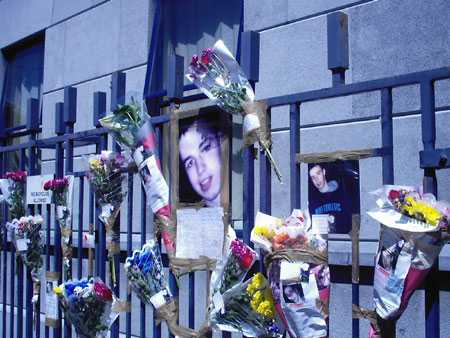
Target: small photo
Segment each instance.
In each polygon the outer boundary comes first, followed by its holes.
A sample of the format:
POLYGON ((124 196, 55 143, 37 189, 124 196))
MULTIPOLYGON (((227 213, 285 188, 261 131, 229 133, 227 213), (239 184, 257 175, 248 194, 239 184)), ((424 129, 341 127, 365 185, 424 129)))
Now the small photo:
POLYGON ((295 304, 299 304, 304 302, 304 296, 301 284, 289 284, 287 285, 283 285, 283 296, 285 303, 295 304))
POLYGON ((217 207, 222 206, 225 192, 228 191, 229 159, 229 148, 228 143, 230 132, 230 115, 215 107, 200 110, 193 116, 178 119, 178 133, 177 137, 178 159, 178 171, 179 175, 178 180, 178 202, 190 204, 202 202, 208 207, 217 207))
POLYGON ((360 214, 360 208, 359 166, 359 161, 336 161, 338 162, 315 163, 308 164, 308 206, 311 215, 318 214, 328 214, 330 224, 328 232, 338 234, 347 234, 351 231, 352 225, 352 214, 360 214))

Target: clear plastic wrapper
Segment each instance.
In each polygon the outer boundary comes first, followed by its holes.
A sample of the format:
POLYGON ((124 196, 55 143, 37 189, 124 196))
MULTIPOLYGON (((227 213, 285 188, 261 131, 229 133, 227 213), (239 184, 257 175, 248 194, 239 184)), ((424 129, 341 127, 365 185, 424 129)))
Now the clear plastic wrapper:
POLYGON ((42 227, 43 219, 41 215, 31 216, 24 216, 19 219, 15 219, 10 222, 6 223, 6 228, 12 235, 12 239, 16 249, 17 254, 24 264, 30 271, 31 276, 33 283, 33 295, 31 300, 34 306, 38 303, 40 291, 40 280, 42 279, 43 261, 42 256, 44 252, 43 240, 41 231, 42 227))
POLYGON ((27 173, 24 171, 16 171, 14 172, 7 172, 5 175, 5 179, 0 179, 0 187, 2 194, 2 200, 5 200, 9 206, 9 219, 18 219, 25 215, 25 203, 24 199, 25 195, 25 190, 27 173))
POLYGON ((266 251, 266 260, 270 285, 274 298, 276 311, 291 337, 311 337, 318 338, 327 336, 328 309, 330 290, 330 276, 327 258, 327 246, 326 233, 323 233, 323 227, 311 222, 308 211, 293 210, 292 214, 284 220, 260 213, 256 216, 254 228, 251 235, 251 240, 266 251))
POLYGON ((72 247, 71 243, 72 227, 72 214, 71 212, 73 204, 73 189, 74 177, 70 175, 62 178, 55 178, 44 183, 44 190, 52 190, 52 198, 55 205, 56 217, 61 229, 61 242, 63 254, 63 261, 64 271, 69 280, 71 277, 70 261, 72 257, 72 247))
POLYGON ((268 282, 262 274, 258 273, 246 282, 237 284, 222 295, 216 293, 216 299, 214 299, 214 306, 210 314, 210 321, 213 327, 221 330, 233 332, 240 332, 244 335, 250 337, 258 337, 262 336, 271 337, 281 337, 283 333, 276 314, 273 297, 268 282))
MULTIPOLYGON (((397 320, 405 310, 410 298, 416 289, 422 284, 445 243, 440 230, 448 229, 449 212, 448 203, 443 201, 437 201, 432 194, 423 194, 421 189, 405 186, 385 186, 373 193, 378 196, 377 209, 367 213, 372 217, 384 225, 381 230, 378 250, 375 263, 374 282, 374 302, 377 315, 386 320, 397 320)), ((376 329, 372 327, 369 337, 377 337, 376 329)))
POLYGON ((223 259, 216 264, 216 268, 211 275, 211 296, 218 292, 222 294, 233 287, 233 286, 242 282, 250 269, 258 258, 257 253, 242 241, 235 236, 234 230, 230 227, 228 235, 225 242, 226 251, 223 259))
POLYGON ((79 336, 84 338, 103 337, 107 337, 110 326, 116 319, 119 313, 117 309, 119 302, 114 295, 110 288, 99 278, 90 278, 92 279, 70 280, 54 288, 54 291, 58 297, 60 305, 64 313, 64 318, 74 325, 76 331, 79 336))
POLYGON ((415 232, 428 232, 437 231, 448 227, 450 219, 450 203, 443 201, 437 201, 435 197, 431 194, 424 194, 418 189, 408 186, 401 186, 387 185, 372 193, 378 197, 377 203, 378 208, 367 213, 374 219, 388 227, 395 228, 401 230, 415 232))
POLYGON ((121 105, 111 114, 99 120, 102 126, 109 130, 120 145, 132 152, 132 156, 138 169, 146 193, 147 203, 155 214, 161 227, 161 234, 168 253, 171 254, 175 252, 175 247, 173 235, 174 224, 170 221, 171 213, 171 209, 169 203, 169 189, 167 183, 162 174, 159 160, 157 154, 157 149, 156 136, 151 123, 150 118, 134 101, 131 104, 121 105))
POLYGON ((132 289, 142 301, 148 304, 152 304, 157 309, 172 300, 172 296, 167 283, 167 277, 164 272, 161 256, 158 244, 153 240, 149 240, 142 248, 141 250, 135 250, 132 256, 127 258, 124 266, 127 278, 129 281, 132 289))
POLYGON ((31 271, 31 275, 34 282, 40 282, 43 264, 43 261, 41 256, 43 253, 43 243, 41 231, 43 220, 42 216, 38 215, 34 216, 24 216, 19 219, 15 219, 5 225, 12 234, 13 242, 16 248, 17 253, 24 263, 31 271))
POLYGON ((244 118, 243 123, 244 141, 247 146, 258 141, 271 162, 277 176, 280 181, 282 180, 281 173, 272 156, 269 148, 271 143, 267 129, 266 122, 266 108, 263 103, 255 102, 255 94, 247 78, 232 54, 225 45, 222 40, 218 40, 212 48, 208 48, 203 51, 200 57, 193 55, 186 77, 192 82, 206 95, 217 103, 222 108, 229 113, 236 114, 242 114, 244 118))

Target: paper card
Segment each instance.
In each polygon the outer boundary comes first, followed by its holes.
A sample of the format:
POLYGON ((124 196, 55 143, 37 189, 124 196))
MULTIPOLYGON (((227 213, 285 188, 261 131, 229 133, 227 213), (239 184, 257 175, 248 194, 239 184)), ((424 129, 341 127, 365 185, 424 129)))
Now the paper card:
POLYGON ((302 263, 301 263, 282 261, 280 265, 280 280, 283 281, 299 281, 300 277, 300 274, 302 263))
POLYGON ((313 233, 320 234, 328 234, 329 232, 329 215, 327 214, 319 214, 317 215, 312 215, 312 229, 313 233))
POLYGON ((45 306, 46 314, 46 318, 57 320, 58 318, 58 300, 57 295, 53 292, 54 287, 58 286, 58 281, 48 281, 47 279, 46 286, 46 308, 45 306))
POLYGON ((319 299, 319 293, 317 284, 315 276, 312 272, 309 276, 309 278, 308 282, 303 282, 301 283, 304 295, 305 301, 305 302, 314 301, 314 303, 316 299, 319 299))
POLYGON ((28 248, 28 239, 24 238, 19 238, 21 239, 16 239, 15 242, 16 251, 26 251, 28 248))
POLYGON ((83 232, 82 241, 82 246, 85 248, 89 248, 94 249, 95 247, 95 235, 87 232, 83 232))
POLYGON ((26 184, 26 204, 50 204, 52 197, 52 192, 49 190, 44 190, 44 186, 45 182, 54 178, 54 175, 39 175, 35 176, 28 176, 26 184))
POLYGON ((165 289, 150 297, 150 301, 156 309, 157 309, 167 303, 167 300, 169 296, 167 290, 165 289))
POLYGON ((391 208, 387 208, 374 211, 367 212, 367 214, 378 222, 388 227, 410 232, 417 232, 421 233, 426 232, 434 232, 439 230, 439 225, 433 226, 431 225, 406 216, 402 214, 391 208))
POLYGON ((177 228, 176 257, 181 258, 190 258, 195 259, 201 256, 205 256, 212 259, 220 259, 222 256, 224 237, 223 208, 219 207, 213 207, 209 208, 203 208, 197 209, 191 208, 177 209, 177 228))
POLYGON ((214 307, 216 310, 220 309, 220 312, 223 313, 224 313, 224 303, 222 294, 220 292, 216 292, 214 295, 212 300, 213 300, 214 307))

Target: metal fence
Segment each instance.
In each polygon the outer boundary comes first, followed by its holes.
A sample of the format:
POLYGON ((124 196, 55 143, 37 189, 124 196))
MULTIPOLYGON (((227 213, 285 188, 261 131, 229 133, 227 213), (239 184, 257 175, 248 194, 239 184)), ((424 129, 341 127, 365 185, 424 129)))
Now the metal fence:
MULTIPOLYGON (((371 92, 381 92, 379 121, 382 135, 379 148, 373 149, 370 156, 382 158, 382 176, 384 185, 394 183, 392 89, 416 84, 420 86, 423 151, 420 152, 420 166, 424 171, 424 191, 437 194, 436 169, 449 168, 450 149, 435 149, 436 133, 434 82, 450 78, 450 68, 445 68, 350 84, 345 84, 345 72, 348 67, 348 44, 346 27, 347 17, 341 13, 333 13, 328 16, 328 60, 332 78, 333 87, 268 98, 269 114, 272 107, 290 106, 290 208, 300 208, 300 164, 297 159, 300 149, 300 123, 301 105, 307 102, 371 92)), ((107 148, 108 132, 98 124, 98 119, 106 114, 106 92, 94 92, 93 129, 74 133, 74 126, 77 120, 76 88, 67 86, 64 90, 64 101, 55 105, 55 137, 40 139, 41 127, 39 123, 39 100, 31 99, 28 104, 28 119, 26 125, 4 130, 1 137, 0 156, 0 173, 4 174, 12 154, 19 153, 20 169, 27 170, 30 175, 40 174, 40 152, 45 149, 53 152, 55 161, 55 177, 62 177, 70 173, 76 176, 76 183, 79 187, 74 205, 78 210, 77 228, 73 230, 76 237, 73 259, 74 277, 81 278, 88 256, 87 250, 82 248, 82 235, 89 225, 84 222, 84 214, 89 213, 89 224, 95 224, 96 245, 94 274, 106 279, 106 242, 104 225, 98 221, 93 193, 88 189, 84 172, 74 172, 74 148, 94 144, 97 153, 107 148), (19 144, 7 145, 18 136, 29 140, 19 144)), ((30 274, 19 260, 15 260, 15 250, 5 235, 3 239, 1 264, 2 294, 1 337, 72 337, 72 328, 66 323, 63 327, 55 328, 46 327, 43 333, 40 325, 33 326, 32 285, 30 274)), ((271 213, 271 169, 268 159, 260 152, 259 182, 255 182, 255 150, 250 147, 244 150, 244 196, 243 231, 239 233, 248 244, 255 212, 255 183, 260 185, 259 209, 266 213, 271 213)), ((200 95, 183 96, 183 92, 193 88, 182 84, 183 69, 179 58, 175 57, 170 63, 168 89, 146 95, 155 114, 172 103, 191 102, 205 97, 200 95)), ((38 212, 46 215, 45 271, 58 271, 62 277, 62 262, 60 230, 51 206, 40 207, 28 206, 29 213, 38 212)), ((426 338, 439 337, 439 296, 438 269, 437 264, 426 281, 426 338)), ((253 83, 258 81, 259 35, 254 32, 243 32, 238 53, 244 70, 253 83)), ((115 265, 121 275, 120 264, 132 250, 132 211, 134 207, 133 192, 134 174, 129 172, 127 182, 128 188, 126 230, 126 246, 118 257, 115 265)), ((111 98, 111 108, 125 101, 125 73, 116 73, 112 75, 111 98)), ((161 337, 161 328, 155 321, 147 322, 145 305, 140 303, 139 337, 144 337, 150 329, 154 338, 161 337)), ((187 285, 189 298, 188 307, 188 325, 194 329, 196 308, 195 275, 190 272, 187 285)), ((126 313, 124 327, 117 320, 111 330, 111 337, 118 337, 120 333, 131 338, 132 318, 131 313, 126 313)), ((171 120, 168 115, 152 116, 152 122, 156 128, 162 155, 162 126, 171 120)), ((149 210, 141 207, 140 224, 141 244, 145 243, 148 230, 151 225, 147 223, 149 210)), ((350 282, 349 270, 331 266, 332 276, 342 281, 350 282)), ((354 304, 359 304, 359 280, 353 280, 352 292, 354 304)), ((131 295, 117 284, 115 293, 131 301, 131 295)), ((352 336, 359 337, 359 320, 354 318, 352 336)), ((386 329, 390 336, 395 336, 395 323, 387 323, 386 329)), ((332 121, 338 123, 358 122, 365 119, 332 121)), ((141 190, 141 198, 145 206, 145 195, 141 190)), ((176 285, 171 276, 171 287, 175 289, 176 285)), ((3 215, 7 217, 7 209, 5 205, 3 215)), ((230 337, 229 333, 223 333, 223 337, 230 337)), ((41 304, 40 312, 45 312, 41 304)), ((164 260, 167 267, 167 256, 164 260)))

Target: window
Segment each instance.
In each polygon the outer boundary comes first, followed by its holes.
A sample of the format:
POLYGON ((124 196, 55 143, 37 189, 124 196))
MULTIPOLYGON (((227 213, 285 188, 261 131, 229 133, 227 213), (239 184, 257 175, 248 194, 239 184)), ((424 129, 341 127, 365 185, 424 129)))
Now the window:
POLYGON ((40 99, 43 79, 44 55, 44 45, 42 36, 37 38, 33 38, 32 41, 26 41, 18 45, 10 47, 3 51, 6 61, 6 73, 1 108, 5 128, 16 127, 26 124, 26 116, 27 102, 29 98, 35 98, 40 99))

